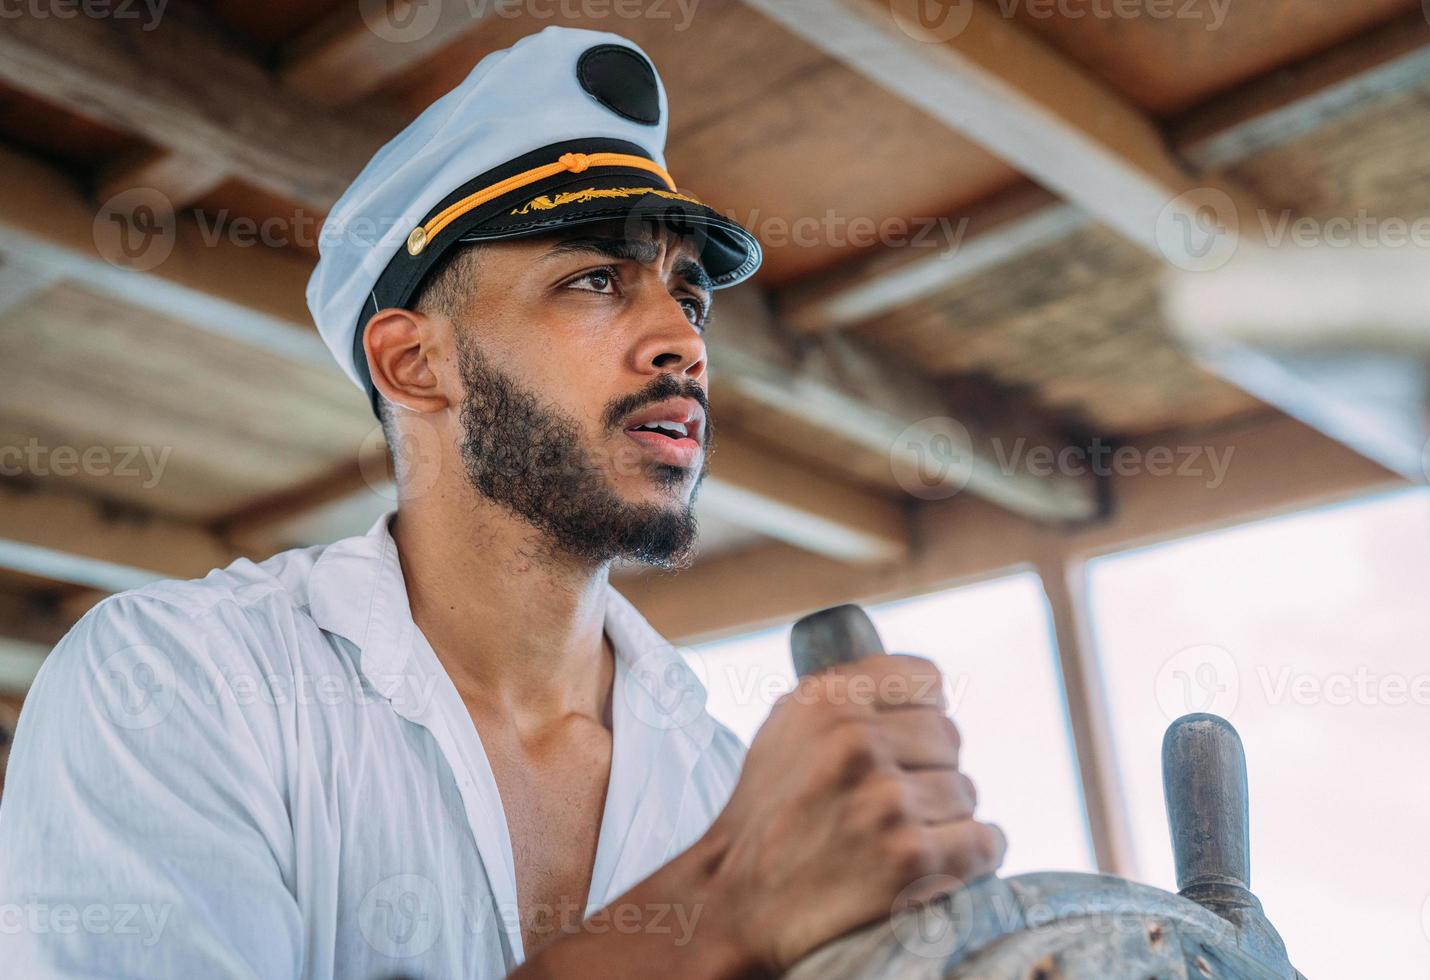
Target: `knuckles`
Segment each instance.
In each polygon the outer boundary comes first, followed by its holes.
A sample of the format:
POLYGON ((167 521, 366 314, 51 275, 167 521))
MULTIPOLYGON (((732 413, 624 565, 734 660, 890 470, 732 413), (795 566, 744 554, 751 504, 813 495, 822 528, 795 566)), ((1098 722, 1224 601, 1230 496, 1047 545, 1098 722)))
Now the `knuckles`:
POLYGON ((880 845, 884 864, 899 882, 907 882, 929 875, 941 870, 940 856, 929 835, 918 826, 910 825, 893 830, 882 837, 880 845))

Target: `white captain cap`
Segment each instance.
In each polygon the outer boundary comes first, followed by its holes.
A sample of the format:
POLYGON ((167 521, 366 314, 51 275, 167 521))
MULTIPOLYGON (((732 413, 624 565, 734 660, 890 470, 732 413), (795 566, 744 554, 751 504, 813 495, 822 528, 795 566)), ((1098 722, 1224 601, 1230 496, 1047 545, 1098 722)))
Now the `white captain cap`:
POLYGON ((332 209, 320 238, 320 260, 307 286, 307 301, 321 335, 345 372, 376 403, 360 332, 379 309, 407 306, 453 244, 544 234, 564 225, 632 218, 672 225, 695 240, 705 269, 717 288, 740 282, 755 272, 762 257, 757 239, 738 224, 679 189, 665 168, 663 155, 667 128, 667 97, 657 72, 640 48, 616 34, 551 26, 483 59, 457 87, 438 100, 376 154, 332 209))

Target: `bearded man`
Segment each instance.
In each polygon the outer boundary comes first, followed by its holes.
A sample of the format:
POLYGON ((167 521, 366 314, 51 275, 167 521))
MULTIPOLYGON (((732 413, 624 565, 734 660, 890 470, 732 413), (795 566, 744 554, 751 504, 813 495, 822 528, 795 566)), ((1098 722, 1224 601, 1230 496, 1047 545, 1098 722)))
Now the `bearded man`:
POLYGON ((330 214, 308 298, 323 339, 378 413, 395 456, 399 506, 363 536, 219 569, 200 581, 161 583, 104 600, 55 649, 35 682, 19 729, 0 821, 0 957, 17 977, 204 977, 727 977, 776 975, 820 943, 878 917, 931 880, 968 879, 994 870, 1004 850, 1000 832, 978 821, 934 668, 918 658, 878 656, 807 681, 777 705, 748 752, 704 711, 703 691, 682 659, 607 582, 614 560, 679 566, 695 540, 692 506, 711 443, 705 341, 713 290, 747 279, 760 263, 756 238, 678 187, 663 167, 667 97, 649 60, 619 36, 551 28, 489 58, 378 153, 330 214))

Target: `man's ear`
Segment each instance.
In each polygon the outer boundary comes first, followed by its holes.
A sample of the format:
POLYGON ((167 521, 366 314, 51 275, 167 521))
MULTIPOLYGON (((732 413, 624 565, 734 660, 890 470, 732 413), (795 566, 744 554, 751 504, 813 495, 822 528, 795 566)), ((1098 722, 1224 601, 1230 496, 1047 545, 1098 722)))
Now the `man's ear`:
POLYGON ((404 309, 390 308, 379 311, 368 321, 364 335, 364 347, 373 384, 381 395, 391 402, 422 414, 437 412, 453 404, 434 365, 434 347, 441 324, 426 314, 404 309))

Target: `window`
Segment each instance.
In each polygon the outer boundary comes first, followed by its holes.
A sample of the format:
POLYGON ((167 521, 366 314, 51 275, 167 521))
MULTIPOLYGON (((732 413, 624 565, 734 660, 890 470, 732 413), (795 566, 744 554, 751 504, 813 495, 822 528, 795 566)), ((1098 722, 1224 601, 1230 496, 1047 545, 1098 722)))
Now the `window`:
POLYGON ((1252 884, 1300 971, 1311 977, 1422 978, 1430 968, 1430 644, 1430 491, 1416 489, 1098 559, 1087 564, 1092 614, 1141 879, 1175 889, 1160 781, 1160 738, 1170 718, 1189 710, 1212 710, 1231 719, 1247 748, 1251 798, 1252 884))
MULTIPOLYGON (((1023 573, 914 599, 869 608, 889 650, 916 653, 934 660, 946 676, 952 713, 964 737, 963 766, 979 787, 981 816, 1002 825, 1010 843, 1004 873, 1051 869, 1092 871, 1094 864, 1081 798, 1048 609, 1036 574, 1023 573)), ((776 699, 794 684, 786 628, 699 646, 687 657, 708 688, 710 712, 748 743, 776 699)))

